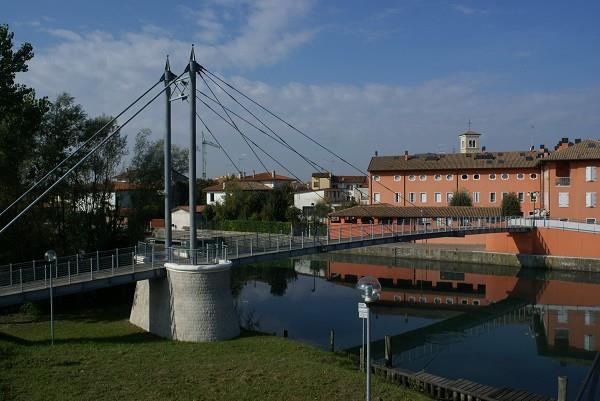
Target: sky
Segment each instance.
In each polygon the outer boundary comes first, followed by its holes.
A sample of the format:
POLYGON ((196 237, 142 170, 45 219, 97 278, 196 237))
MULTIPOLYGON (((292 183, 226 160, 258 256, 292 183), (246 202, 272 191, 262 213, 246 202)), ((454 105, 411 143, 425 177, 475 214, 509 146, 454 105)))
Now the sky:
MULTIPOLYGON (((489 150, 522 150, 542 144, 553 146, 562 138, 599 138, 600 132, 600 1, 546 1, 330 0, 231 0, 136 2, 128 0, 93 2, 59 0, 49 1, 0 1, 0 23, 7 23, 15 35, 15 43, 31 42, 35 53, 28 72, 18 75, 20 81, 35 88, 38 95, 54 99, 61 91, 73 95, 90 116, 115 115, 160 78, 168 54, 174 74, 180 74, 186 66, 193 43, 198 62, 356 166, 356 170, 255 107, 251 110, 300 153, 336 174, 355 174, 365 170, 375 150, 381 155, 456 151, 459 134, 470 128, 483 134, 481 143, 489 150)), ((234 161, 230 163, 219 149, 208 148, 208 176, 234 172, 234 164, 247 173, 264 170, 239 134, 199 102, 197 111, 234 161)), ((242 122, 235 121, 242 132, 264 149, 273 159, 255 149, 268 169, 307 180, 314 169, 301 158, 242 122)), ((160 98, 123 130, 131 145, 139 129, 150 128, 154 139, 164 134, 164 99, 160 98)), ((189 103, 176 100, 173 104, 173 142, 181 147, 189 143, 189 103)), ((235 108, 228 96, 213 85, 213 89, 226 106, 235 108)), ((209 92, 200 78, 197 88, 209 92)))

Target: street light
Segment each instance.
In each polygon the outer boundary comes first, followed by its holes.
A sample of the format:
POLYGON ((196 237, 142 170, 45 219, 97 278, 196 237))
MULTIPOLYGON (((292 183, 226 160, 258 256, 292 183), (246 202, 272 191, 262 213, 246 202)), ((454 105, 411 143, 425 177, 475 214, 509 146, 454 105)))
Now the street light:
POLYGON ((535 227, 536 211, 535 205, 539 194, 539 192, 535 191, 530 193, 530 197, 533 204, 532 221, 532 227, 535 227))
POLYGON ((356 287, 361 292, 361 296, 364 302, 358 304, 359 318, 366 319, 366 401, 370 401, 370 364, 371 360, 370 353, 370 311, 368 305, 372 302, 376 301, 380 298, 381 286, 380 282, 375 278, 371 276, 366 276, 358 280, 356 287))
POLYGON ((57 256, 55 250, 48 250, 44 256, 45 260, 49 263, 50 271, 50 316, 51 338, 51 345, 54 345, 54 330, 53 307, 53 281, 52 264, 57 261, 57 256))

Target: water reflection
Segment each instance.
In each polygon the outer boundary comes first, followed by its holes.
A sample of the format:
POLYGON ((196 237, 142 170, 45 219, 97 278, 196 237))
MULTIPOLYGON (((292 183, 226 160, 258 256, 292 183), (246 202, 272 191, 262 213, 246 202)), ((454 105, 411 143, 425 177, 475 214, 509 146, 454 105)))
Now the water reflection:
POLYGON ((249 326, 267 332, 289 330, 290 336, 327 348, 329 329, 336 329, 336 346, 343 348, 357 347, 361 341, 361 322, 357 317, 356 304, 360 297, 353 287, 358 278, 365 275, 375 275, 383 285, 382 300, 374 309, 373 333, 375 357, 383 357, 383 335, 394 335, 394 363, 414 371, 423 369, 443 376, 468 379, 495 386, 510 386, 555 396, 557 375, 569 376, 573 396, 599 346, 600 275, 587 273, 572 273, 523 270, 517 272, 509 267, 485 266, 337 255, 319 259, 304 259, 252 266, 236 270, 234 274, 234 290, 242 319, 249 326))

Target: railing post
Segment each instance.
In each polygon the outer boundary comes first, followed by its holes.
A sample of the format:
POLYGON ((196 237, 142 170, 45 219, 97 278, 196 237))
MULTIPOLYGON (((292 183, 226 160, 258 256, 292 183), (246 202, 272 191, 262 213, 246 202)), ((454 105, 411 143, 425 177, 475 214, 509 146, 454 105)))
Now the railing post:
POLYGON ((90 280, 93 280, 93 262, 91 257, 90 260, 90 280))
POLYGON ((79 272, 79 255, 77 252, 76 257, 76 273, 78 276, 79 272))
POLYGON ((115 259, 114 255, 111 255, 111 275, 114 276, 115 263, 115 259))
POLYGON ((326 227, 326 244, 329 245, 330 228, 329 223, 326 227))
POLYGON ((133 273, 135 273, 136 257, 135 249, 134 247, 134 252, 132 252, 132 263, 133 273))
POLYGON ((97 267, 96 265, 98 272, 100 269, 99 253, 98 249, 96 253, 97 255, 96 254, 97 264, 96 262, 97 267))
POLYGON ((9 273, 10 279, 9 277, 10 285, 11 287, 13 284, 13 280, 12 267, 12 263, 10 263, 9 266, 9 273))
POLYGON ((36 278, 35 273, 35 267, 36 269, 35 262, 35 258, 32 263, 33 273, 33 278, 34 282, 36 278))
POLYGON ((301 237, 301 247, 303 250, 304 246, 304 233, 302 230, 301 237))
POLYGON ((48 285, 47 282, 47 266, 45 263, 44 268, 44 285, 46 289, 48 285))
POLYGON ((374 222, 371 222, 370 227, 371 225, 371 234, 370 236, 372 240, 374 237, 374 222))
POLYGON ((276 234, 276 248, 279 253, 279 234, 276 234))
POLYGON ((352 223, 349 223, 350 227, 349 226, 350 231, 349 236, 350 241, 352 241, 353 232, 352 231, 352 223))
POLYGON ((21 292, 23 292, 23 283, 22 272, 22 268, 20 268, 20 282, 21 292))
POLYGON ((236 239, 236 258, 239 258, 239 241, 240 240, 236 239))
POLYGON ((381 236, 383 239, 384 233, 384 225, 382 221, 381 226, 381 236))
POLYGON ((71 275, 70 260, 67 261, 68 273, 68 282, 70 285, 71 281, 71 275))
MULTIPOLYGON (((116 264, 117 270, 119 267, 119 248, 116 248, 116 264)), ((169 255, 169 249, 167 246, 166 250, 166 254, 169 255)), ((167 255, 167 262, 169 261, 169 257, 167 255)))
POLYGON ((342 233, 342 223, 340 222, 339 228, 338 243, 341 243, 342 233))

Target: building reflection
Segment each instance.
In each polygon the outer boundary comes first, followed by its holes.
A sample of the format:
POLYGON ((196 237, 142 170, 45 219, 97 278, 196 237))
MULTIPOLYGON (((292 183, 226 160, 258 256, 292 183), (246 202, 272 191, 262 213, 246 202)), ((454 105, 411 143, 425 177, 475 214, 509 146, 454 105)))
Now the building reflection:
POLYGON ((528 323, 535 332, 539 353, 560 358, 568 357, 592 359, 595 351, 599 349, 600 326, 598 322, 598 314, 600 310, 600 282, 593 282, 599 278, 587 274, 565 273, 551 273, 523 271, 516 274, 508 268, 472 267, 461 270, 456 264, 445 270, 443 264, 438 264, 438 268, 393 266, 377 264, 329 261, 326 272, 327 280, 351 286, 362 276, 371 275, 378 278, 383 288, 381 298, 383 303, 416 310, 428 309, 445 310, 474 310, 511 298, 525 300, 528 304, 528 323))

